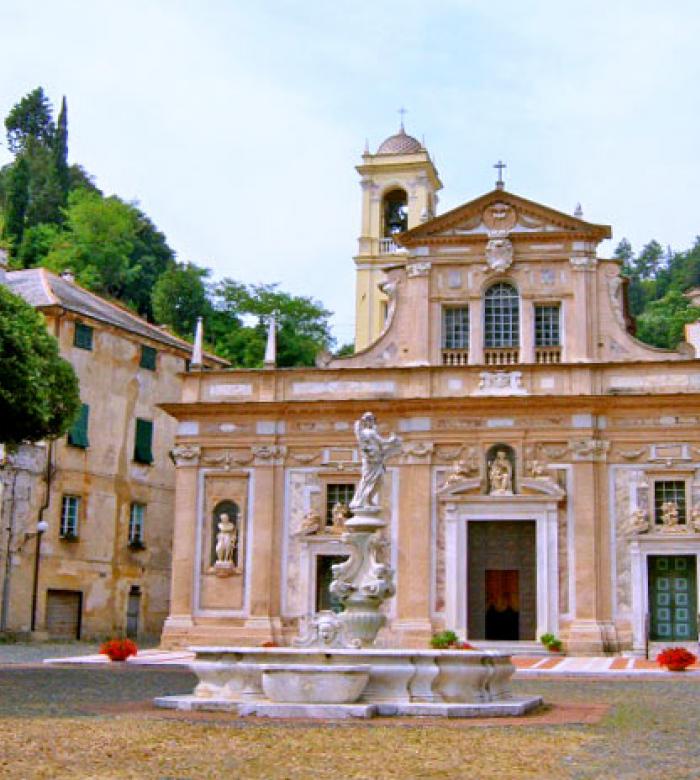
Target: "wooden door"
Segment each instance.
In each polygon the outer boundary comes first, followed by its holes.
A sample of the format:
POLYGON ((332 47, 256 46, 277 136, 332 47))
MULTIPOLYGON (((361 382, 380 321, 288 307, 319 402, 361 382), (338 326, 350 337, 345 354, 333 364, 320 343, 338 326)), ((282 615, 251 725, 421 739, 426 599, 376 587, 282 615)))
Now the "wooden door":
POLYGON ((47 590, 46 620, 47 632, 51 638, 72 639, 80 639, 82 599, 82 593, 78 591, 60 590, 47 590))
POLYGON ((686 642, 698 640, 697 612, 696 556, 649 556, 649 595, 650 637, 651 641, 671 642, 675 641, 686 642))

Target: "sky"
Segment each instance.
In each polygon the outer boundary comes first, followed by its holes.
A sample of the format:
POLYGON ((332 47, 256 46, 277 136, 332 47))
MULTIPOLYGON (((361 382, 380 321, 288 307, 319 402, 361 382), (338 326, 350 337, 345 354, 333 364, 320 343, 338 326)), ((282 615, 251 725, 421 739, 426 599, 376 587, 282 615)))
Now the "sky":
MULTIPOLYGON (((137 202, 163 232, 180 259, 212 268, 214 279, 228 277, 247 282, 278 282, 283 290, 316 298, 335 313, 333 324, 339 343, 352 341, 354 329, 354 263, 360 217, 359 162, 367 138, 372 151, 399 127, 398 108, 406 106, 406 130, 427 143, 443 182, 439 213, 492 190, 497 159, 506 161, 506 189, 569 213, 581 202, 586 220, 613 225, 613 240, 600 248, 603 256, 611 254, 618 240, 626 236, 637 250, 653 238, 678 250, 689 247, 700 230, 697 183, 700 179, 700 61, 700 4, 684 0, 657 1, 477 0, 348 0, 344 3, 315 0, 111 0, 34 0, 23 4, 0 0, 0 113, 3 117, 24 94, 41 84, 56 106, 64 94, 68 99, 70 160, 84 165, 104 192, 137 202)), ((2 142, 0 165, 12 158, 2 142)))

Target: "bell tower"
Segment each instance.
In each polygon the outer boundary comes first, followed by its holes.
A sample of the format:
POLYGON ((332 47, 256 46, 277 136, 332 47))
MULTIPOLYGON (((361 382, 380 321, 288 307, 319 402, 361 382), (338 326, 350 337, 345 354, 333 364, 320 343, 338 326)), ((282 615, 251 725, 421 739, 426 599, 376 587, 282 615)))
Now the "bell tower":
POLYGON ((380 287, 385 277, 384 269, 401 261, 404 250, 395 243, 394 236, 435 216, 437 193, 443 186, 428 152, 421 142, 406 133, 402 120, 399 132, 386 139, 373 154, 366 148, 360 165, 356 169, 361 176, 362 200, 361 234, 359 238, 358 255, 354 258, 356 267, 356 316, 355 351, 363 350, 378 337, 384 326, 387 308, 387 300, 380 287))

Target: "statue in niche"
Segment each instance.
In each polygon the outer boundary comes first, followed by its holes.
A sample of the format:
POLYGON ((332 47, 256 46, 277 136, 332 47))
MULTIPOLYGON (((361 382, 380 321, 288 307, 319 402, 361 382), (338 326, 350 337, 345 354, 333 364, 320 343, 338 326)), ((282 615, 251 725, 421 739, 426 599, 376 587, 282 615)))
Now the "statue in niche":
POLYGON ((674 502, 664 502, 661 506, 661 514, 663 530, 678 530, 679 522, 679 514, 678 505, 674 502))
POLYGON ((355 514, 362 513, 376 514, 380 511, 379 504, 378 490, 386 470, 386 460, 393 455, 400 453, 401 441, 394 433, 385 438, 380 436, 377 429, 375 416, 370 412, 366 412, 360 419, 355 422, 354 429, 362 459, 361 479, 349 507, 355 514))
POLYGON ((695 532, 700 532, 700 505, 695 505, 692 511, 691 516, 691 523, 692 527, 695 532))
POLYGON ((348 505, 342 502, 337 502, 332 508, 332 533, 340 534, 345 531, 345 522, 352 516, 348 505))
POLYGON ((223 513, 219 516, 218 529, 215 551, 216 556, 215 569, 216 573, 223 576, 233 571, 235 567, 235 562, 237 539, 238 536, 236 526, 231 521, 227 513, 223 513))
POLYGON ((649 520, 646 511, 640 507, 631 512, 626 525, 626 530, 629 534, 634 535, 645 533, 649 531, 649 520))
POLYGON ((490 495, 512 495, 512 467, 505 450, 498 450, 495 458, 489 464, 489 469, 490 495))
POLYGON ((321 530, 322 522, 321 514, 314 510, 310 510, 303 517, 300 529, 300 534, 306 536, 317 534, 321 530))

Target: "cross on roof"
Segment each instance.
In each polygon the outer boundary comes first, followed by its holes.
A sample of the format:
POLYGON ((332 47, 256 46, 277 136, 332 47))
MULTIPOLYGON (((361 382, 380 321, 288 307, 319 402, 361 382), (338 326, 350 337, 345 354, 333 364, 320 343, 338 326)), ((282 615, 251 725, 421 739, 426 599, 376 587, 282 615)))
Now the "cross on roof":
POLYGON ((401 119, 400 120, 400 125, 402 131, 404 128, 404 117, 407 112, 407 110, 403 107, 402 107, 397 111, 400 115, 401 119))
POLYGON ((498 169, 498 179, 496 183, 497 189, 503 189, 504 183, 502 175, 503 170, 508 166, 500 160, 492 167, 498 169))

